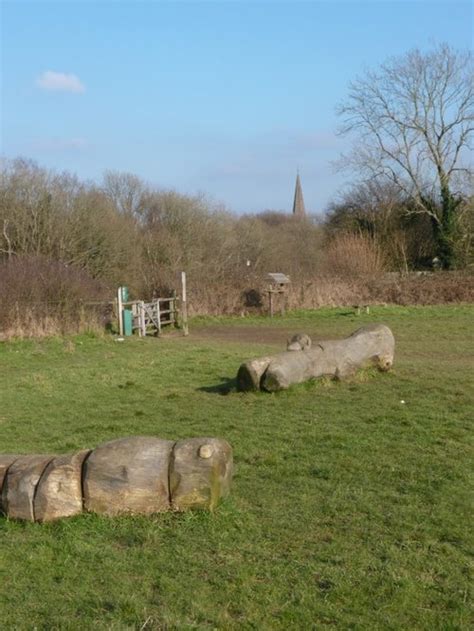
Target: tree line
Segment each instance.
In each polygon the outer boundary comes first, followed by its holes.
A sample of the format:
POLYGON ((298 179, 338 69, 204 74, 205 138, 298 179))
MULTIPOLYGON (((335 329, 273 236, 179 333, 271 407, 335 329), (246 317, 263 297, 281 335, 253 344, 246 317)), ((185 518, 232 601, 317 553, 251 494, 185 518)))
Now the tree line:
MULTIPOLYGON (((270 210, 238 216, 202 196, 191 196, 149 185, 134 174, 106 170, 100 182, 81 181, 75 174, 54 172, 26 159, 3 160, 0 175, 0 262, 9 272, 0 283, 0 293, 18 291, 14 268, 22 281, 26 296, 35 294, 40 269, 43 277, 62 278, 60 293, 64 291, 68 274, 73 287, 88 286, 86 293, 96 296, 125 283, 137 297, 150 298, 175 287, 179 272, 186 269, 191 286, 205 288, 217 296, 259 286, 268 271, 282 271, 303 283, 319 277, 367 278, 385 271, 468 268, 473 265, 474 218, 470 153, 474 124, 474 92, 471 53, 459 53, 442 44, 426 54, 415 50, 367 72, 351 84, 347 98, 338 109, 342 122, 341 133, 355 136, 354 150, 339 163, 354 174, 353 183, 331 202, 323 216, 299 218, 270 210)), ((49 283, 47 295, 54 297, 54 283, 49 283)))
POLYGON ((127 284, 140 296, 149 297, 175 285, 177 273, 185 269, 193 282, 213 284, 235 282, 283 267, 286 272, 295 276, 309 277, 316 273, 321 256, 322 230, 312 218, 300 222, 289 216, 272 212, 238 217, 200 196, 183 195, 175 191, 152 188, 133 174, 107 171, 100 183, 82 182, 73 174, 52 172, 27 159, 4 161, 0 182, 0 252, 4 262, 26 257, 38 257, 62 262, 65 266, 83 269, 93 278, 112 286, 127 284))

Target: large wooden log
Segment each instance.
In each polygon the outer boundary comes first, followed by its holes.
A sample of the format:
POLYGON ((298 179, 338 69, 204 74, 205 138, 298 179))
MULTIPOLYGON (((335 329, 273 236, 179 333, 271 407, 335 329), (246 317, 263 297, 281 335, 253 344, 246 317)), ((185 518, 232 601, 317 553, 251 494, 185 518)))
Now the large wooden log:
POLYGON ((81 513, 83 509, 82 482, 82 469, 85 458, 90 454, 91 450, 83 450, 76 453, 55 457, 46 467, 38 483, 34 499, 34 513, 36 521, 49 521, 64 517, 72 516, 81 513))
POLYGON ((394 349, 394 341, 393 334, 387 326, 379 324, 362 327, 343 340, 330 340, 313 343, 311 348, 304 350, 291 350, 272 356, 248 361, 240 366, 237 376, 237 385, 240 391, 257 390, 276 391, 288 388, 290 385, 325 376, 342 379, 352 375, 359 369, 373 364, 383 371, 389 370, 393 363, 394 349))
POLYGON ((15 455, 0 455, 0 478, 1 506, 8 517, 33 521, 48 521, 77 514, 84 510, 108 515, 127 514, 148 514, 171 509, 205 508, 213 509, 221 497, 225 497, 229 491, 233 468, 232 449, 225 440, 214 438, 194 438, 177 442, 150 437, 139 436, 110 441, 92 451, 86 450, 62 456, 46 455, 19 456, 15 455))
POLYGON ((193 438, 179 441, 174 446, 170 467, 170 490, 172 507, 177 510, 185 510, 191 508, 201 508, 213 510, 221 497, 228 496, 233 468, 232 450, 230 446, 225 440, 214 438, 193 438))
POLYGON ((96 448, 85 462, 83 484, 84 506, 87 511, 110 515, 127 513, 148 514, 168 510, 170 505, 169 481, 168 476, 170 457, 175 442, 148 436, 137 436, 110 441, 96 448))

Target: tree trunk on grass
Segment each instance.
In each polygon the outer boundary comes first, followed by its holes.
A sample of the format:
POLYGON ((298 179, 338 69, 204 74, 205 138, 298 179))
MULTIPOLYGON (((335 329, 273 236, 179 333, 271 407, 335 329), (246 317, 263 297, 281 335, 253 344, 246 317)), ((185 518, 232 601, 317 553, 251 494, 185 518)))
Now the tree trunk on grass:
POLYGON ((274 356, 255 359, 240 365, 237 377, 238 389, 242 391, 263 390, 271 392, 286 389, 291 385, 326 376, 342 379, 352 376, 357 370, 373 364, 383 371, 389 370, 393 362, 394 348, 394 340, 392 332, 384 325, 377 324, 360 328, 346 339, 315 342, 309 350, 283 352, 274 356))
POLYGON ((84 510, 107 515, 132 514, 148 514, 169 510, 185 510, 193 508, 213 510, 219 500, 228 494, 233 472, 232 448, 224 439, 206 437, 186 439, 177 442, 148 436, 135 436, 107 442, 92 451, 88 450, 61 456, 32 455, 26 456, 0 455, 0 510, 11 518, 43 522, 78 514, 84 510))

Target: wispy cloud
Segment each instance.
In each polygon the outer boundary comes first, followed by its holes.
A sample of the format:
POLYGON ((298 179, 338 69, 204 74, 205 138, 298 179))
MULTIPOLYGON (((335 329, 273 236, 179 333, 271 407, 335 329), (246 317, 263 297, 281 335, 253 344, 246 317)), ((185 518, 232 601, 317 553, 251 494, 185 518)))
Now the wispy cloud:
POLYGON ((70 73, 63 73, 49 70, 44 72, 37 78, 35 83, 39 88, 50 91, 59 91, 75 93, 81 93, 85 92, 85 86, 77 76, 77 75, 70 73))

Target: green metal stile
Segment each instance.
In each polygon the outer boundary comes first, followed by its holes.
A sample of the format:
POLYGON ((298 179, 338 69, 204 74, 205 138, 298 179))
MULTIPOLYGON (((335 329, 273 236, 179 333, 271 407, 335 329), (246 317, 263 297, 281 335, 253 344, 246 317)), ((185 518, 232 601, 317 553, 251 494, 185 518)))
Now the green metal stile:
POLYGON ((132 316, 132 311, 129 309, 125 309, 122 311, 123 325, 124 335, 127 336, 131 336, 132 334, 132 323, 133 319, 132 316))

